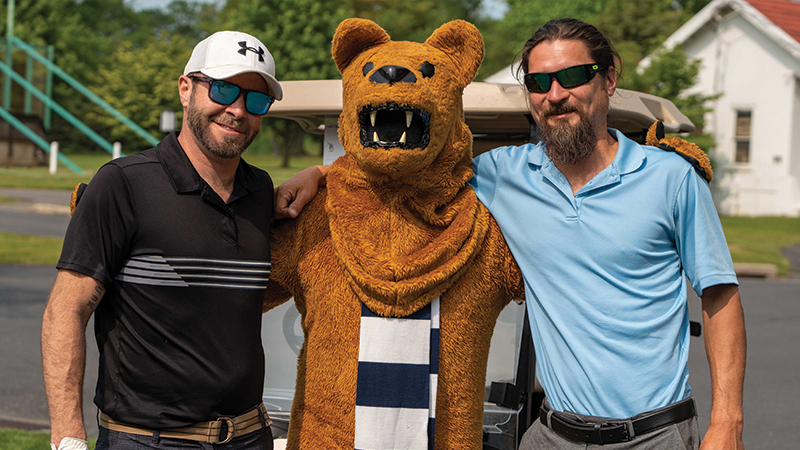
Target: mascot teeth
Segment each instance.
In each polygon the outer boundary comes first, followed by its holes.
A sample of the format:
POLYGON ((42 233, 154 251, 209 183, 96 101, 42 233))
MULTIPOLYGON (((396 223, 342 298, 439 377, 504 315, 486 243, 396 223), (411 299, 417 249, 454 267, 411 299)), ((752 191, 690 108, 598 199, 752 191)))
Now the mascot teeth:
POLYGON ((361 143, 364 147, 381 148, 425 149, 430 141, 429 130, 430 114, 422 111, 392 103, 382 105, 365 107, 360 114, 361 130, 361 143))

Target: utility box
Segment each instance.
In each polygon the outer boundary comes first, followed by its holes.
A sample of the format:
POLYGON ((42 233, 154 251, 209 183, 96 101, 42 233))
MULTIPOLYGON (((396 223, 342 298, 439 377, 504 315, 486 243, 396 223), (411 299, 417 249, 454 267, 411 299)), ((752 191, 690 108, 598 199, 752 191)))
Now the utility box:
MULTIPOLYGON (((47 164, 47 159, 44 151, 19 131, 4 121, 0 120, 0 166, 4 166, 9 167, 13 166, 30 167, 47 164)), ((43 139, 47 140, 45 132, 39 116, 15 114, 15 117, 43 139)))

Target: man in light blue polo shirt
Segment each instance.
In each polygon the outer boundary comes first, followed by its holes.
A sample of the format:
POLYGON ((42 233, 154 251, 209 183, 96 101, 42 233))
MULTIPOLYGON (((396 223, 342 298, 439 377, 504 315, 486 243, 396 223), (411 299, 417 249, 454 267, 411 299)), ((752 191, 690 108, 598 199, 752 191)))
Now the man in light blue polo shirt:
POLYGON ((609 100, 616 90, 616 52, 597 28, 570 18, 548 22, 533 35, 521 52, 521 66, 533 116, 542 131, 542 142, 516 147, 498 148, 475 158, 472 184, 478 196, 494 215, 523 273, 537 363, 536 374, 547 396, 540 418, 524 436, 520 449, 584 449, 589 444, 610 444, 615 448, 698 448, 699 437, 688 377, 689 326, 685 277, 702 298, 706 347, 711 368, 713 404, 710 426, 701 449, 742 448, 742 393, 745 353, 744 322, 733 265, 706 181, 680 155, 637 144, 606 125, 609 100))

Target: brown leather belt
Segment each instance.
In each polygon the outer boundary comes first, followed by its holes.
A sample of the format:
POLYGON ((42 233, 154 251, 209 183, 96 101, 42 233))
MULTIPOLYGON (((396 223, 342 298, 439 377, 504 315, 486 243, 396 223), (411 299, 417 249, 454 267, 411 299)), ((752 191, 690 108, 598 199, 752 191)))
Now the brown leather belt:
POLYGON ((269 418, 264 403, 239 416, 233 417, 221 417, 212 421, 198 423, 185 427, 157 430, 153 430, 142 428, 116 421, 104 413, 100 412, 100 425, 110 430, 132 434, 151 436, 158 434, 159 437, 183 439, 203 442, 211 444, 224 444, 237 437, 260 430, 264 426, 268 426, 273 423, 269 418))

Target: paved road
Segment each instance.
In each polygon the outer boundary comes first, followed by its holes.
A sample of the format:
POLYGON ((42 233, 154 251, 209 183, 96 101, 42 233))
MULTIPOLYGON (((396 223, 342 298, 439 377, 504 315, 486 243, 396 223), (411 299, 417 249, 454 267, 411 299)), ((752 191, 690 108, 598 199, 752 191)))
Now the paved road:
MULTIPOLYGON (((41 320, 48 294, 56 273, 55 268, 49 267, 0 265, 0 340, 3 344, 0 349, 0 421, 14 419, 30 423, 31 427, 48 421, 48 412, 44 394, 40 347, 41 320)), ((85 404, 91 405, 91 397, 96 378, 91 369, 87 374, 87 382, 85 386, 85 404)), ((89 367, 97 367, 98 353, 92 336, 89 342, 87 360, 89 367)), ((90 426, 93 420, 86 421, 90 426)))
MULTIPOLYGON (((800 352, 798 346, 800 337, 800 279, 770 280, 740 279, 740 290, 744 306, 747 331, 748 349, 744 402, 745 424, 744 440, 746 449, 798 449, 798 427, 794 419, 800 415, 800 352)), ((711 405, 711 391, 709 371, 701 338, 693 338, 690 350, 690 381, 699 409, 701 433, 707 429, 711 405)), ((692 293, 690 300, 690 316, 696 321, 701 317, 700 300, 692 293)))
POLYGON ((0 196, 12 198, 18 201, 11 203, 0 203, 0 232, 5 232, 63 238, 69 221, 69 205, 71 193, 67 191, 5 188, 0 188, 0 196))
MULTIPOLYGON (((745 308, 748 336, 748 359, 745 389, 745 444, 748 449, 797 449, 798 428, 793 419, 800 415, 800 353, 797 349, 800 337, 800 280, 788 278, 784 280, 742 279, 740 288, 745 308)), ((0 426, 12 419, 26 423, 46 426, 48 418, 42 382, 39 341, 42 314, 46 297, 55 275, 55 269, 48 267, 29 267, 0 265, 0 343, 0 411, 0 426)), ((709 372, 701 339, 694 337, 690 351, 690 380, 699 409, 701 432, 706 430, 711 406, 709 372)), ((91 399, 95 378, 95 368, 87 371, 83 402, 87 405, 86 421, 89 432, 95 434, 96 428, 91 399)), ((291 358, 278 357, 268 348, 267 362, 269 371, 277 367, 293 367, 295 363, 291 358), (274 360, 287 359, 283 364, 274 360)), ((37 216, 36 220, 49 226, 66 228, 66 216, 37 216)), ((0 189, 0 195, 42 198, 47 193, 0 189)), ((8 207, 0 207, 0 231, 7 231, 8 216, 21 213, 8 207)), ((97 351, 90 331, 87 361, 91 369, 97 367, 97 351)), ((690 315, 694 321, 700 318, 700 301, 690 291, 690 315)), ((69 193, 56 193, 57 201, 66 204, 69 193)), ((267 325, 263 334, 272 332, 267 325)), ((33 227, 26 225, 30 234, 33 227)))

